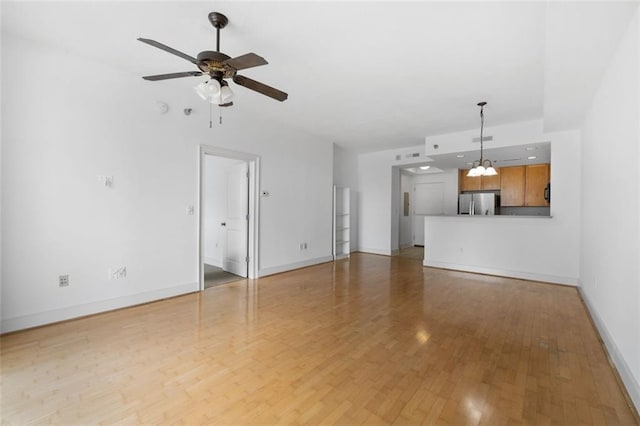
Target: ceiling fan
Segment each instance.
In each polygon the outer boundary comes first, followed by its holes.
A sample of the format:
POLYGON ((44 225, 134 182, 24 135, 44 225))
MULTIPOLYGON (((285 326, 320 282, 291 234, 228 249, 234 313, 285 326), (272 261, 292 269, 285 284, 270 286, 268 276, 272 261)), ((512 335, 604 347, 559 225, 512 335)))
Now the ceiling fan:
POLYGON ((225 107, 233 105, 231 101, 233 94, 225 80, 230 78, 237 84, 282 102, 288 98, 288 94, 265 84, 238 74, 237 71, 268 64, 265 59, 254 53, 249 53, 233 58, 220 51, 220 30, 228 24, 228 20, 226 16, 218 12, 212 12, 207 16, 210 22, 216 30, 216 51, 201 51, 196 58, 153 40, 144 38, 137 38, 142 42, 150 45, 187 60, 197 66, 200 71, 189 71, 148 76, 141 77, 146 80, 154 81, 186 77, 192 77, 206 75, 210 77, 208 81, 201 83, 194 88, 199 95, 210 103, 225 107))

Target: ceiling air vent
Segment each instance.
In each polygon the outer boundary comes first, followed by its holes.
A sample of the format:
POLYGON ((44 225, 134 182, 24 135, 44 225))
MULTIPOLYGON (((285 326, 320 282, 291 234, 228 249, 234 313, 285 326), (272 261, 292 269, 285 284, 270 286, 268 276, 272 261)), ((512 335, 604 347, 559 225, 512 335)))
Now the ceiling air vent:
MULTIPOLYGON (((483 142, 493 141, 493 136, 484 136, 483 138, 483 142)), ((478 143, 480 142, 480 137, 474 137, 471 142, 478 143)))

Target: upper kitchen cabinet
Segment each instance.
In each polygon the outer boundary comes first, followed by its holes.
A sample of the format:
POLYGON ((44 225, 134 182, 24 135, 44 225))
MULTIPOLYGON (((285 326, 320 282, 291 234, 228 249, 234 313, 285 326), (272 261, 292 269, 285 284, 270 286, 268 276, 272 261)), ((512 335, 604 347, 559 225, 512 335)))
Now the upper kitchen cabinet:
POLYGON ((513 167, 504 167, 500 169, 501 182, 500 189, 500 203, 502 207, 513 206, 523 206, 525 201, 525 166, 515 166, 513 167))
POLYGON ((492 176, 468 177, 467 174, 470 171, 467 169, 459 169, 459 192, 487 190, 500 190, 500 169, 496 168, 498 175, 492 176))
POLYGON ((480 177, 481 181, 481 190, 501 190, 501 174, 500 176, 501 171, 499 168, 495 168, 498 174, 493 176, 484 176, 480 177))
POLYGON ((549 182, 550 172, 550 164, 536 164, 534 165, 506 167, 501 168, 501 206, 506 207, 546 207, 550 205, 545 198, 545 190, 549 182))
POLYGON ((467 169, 459 169, 459 192, 468 191, 478 191, 482 189, 481 184, 481 177, 468 177, 467 174, 470 171, 467 169))
POLYGON ((549 206, 549 203, 545 197, 545 189, 546 189, 550 179, 550 169, 549 164, 526 165, 525 178, 525 206, 535 206, 544 207, 549 206))

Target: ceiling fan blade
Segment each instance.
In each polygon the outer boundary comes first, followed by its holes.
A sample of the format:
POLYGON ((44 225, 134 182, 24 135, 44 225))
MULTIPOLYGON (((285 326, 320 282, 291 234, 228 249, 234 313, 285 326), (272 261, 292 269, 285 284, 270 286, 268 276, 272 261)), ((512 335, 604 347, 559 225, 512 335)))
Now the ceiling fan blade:
POLYGON ((279 90, 262 83, 240 75, 233 76, 233 81, 237 84, 262 94, 270 97, 274 99, 282 102, 288 98, 288 94, 279 90))
POLYGON ((137 39, 142 42, 150 45, 180 57, 189 61, 197 65, 197 60, 193 57, 179 51, 163 44, 153 40, 149 39, 141 38, 137 39))
POLYGON ((266 60, 260 56, 254 53, 250 53, 233 58, 229 59, 223 62, 224 64, 228 65, 236 70, 240 70, 249 68, 269 64, 266 60))
POLYGON ((141 77, 146 80, 153 81, 163 80, 177 78, 193 76, 200 76, 204 73, 197 71, 186 71, 188 72, 183 72, 166 74, 158 75, 147 76, 141 77))

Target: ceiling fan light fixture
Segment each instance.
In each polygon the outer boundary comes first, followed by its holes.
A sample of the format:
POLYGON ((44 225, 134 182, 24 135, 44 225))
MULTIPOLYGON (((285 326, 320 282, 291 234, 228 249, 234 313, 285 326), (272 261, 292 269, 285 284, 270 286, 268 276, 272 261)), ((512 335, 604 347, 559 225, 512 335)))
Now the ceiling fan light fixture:
POLYGON ((196 92, 202 99, 212 103, 218 103, 218 99, 220 95, 221 91, 221 85, 217 80, 212 78, 207 82, 203 82, 194 87, 194 89, 196 92))
POLYGON ((207 83, 203 82, 199 84, 195 86, 194 85, 194 90, 198 96, 202 98, 203 100, 207 100, 206 85, 206 84, 207 83))
POLYGON ((227 83, 224 80, 221 88, 220 91, 219 99, 221 104, 225 104, 229 102, 234 98, 234 94, 227 83))

